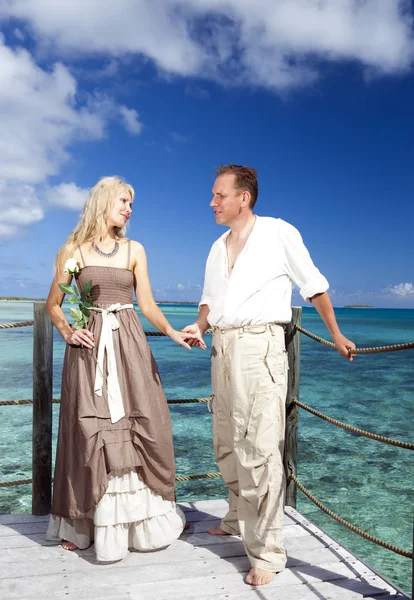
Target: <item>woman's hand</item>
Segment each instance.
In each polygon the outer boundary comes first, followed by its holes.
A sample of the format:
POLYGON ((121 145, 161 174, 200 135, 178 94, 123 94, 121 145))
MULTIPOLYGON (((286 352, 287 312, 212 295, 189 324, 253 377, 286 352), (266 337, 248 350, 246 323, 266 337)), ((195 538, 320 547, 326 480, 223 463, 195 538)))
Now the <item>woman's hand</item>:
POLYGON ((206 346, 202 338, 204 332, 201 328, 199 324, 196 322, 183 328, 182 332, 187 334, 185 338, 190 346, 197 346, 206 349, 206 346))
POLYGON ((185 348, 191 350, 190 343, 195 342, 197 346, 201 347, 202 349, 206 349, 206 345, 201 337, 200 333, 180 332, 173 329, 169 330, 167 334, 171 339, 185 348))
POLYGON ((94 337, 92 332, 86 329, 78 329, 72 331, 71 335, 66 338, 66 343, 70 345, 86 347, 87 348, 93 349, 95 345, 94 342, 94 337))

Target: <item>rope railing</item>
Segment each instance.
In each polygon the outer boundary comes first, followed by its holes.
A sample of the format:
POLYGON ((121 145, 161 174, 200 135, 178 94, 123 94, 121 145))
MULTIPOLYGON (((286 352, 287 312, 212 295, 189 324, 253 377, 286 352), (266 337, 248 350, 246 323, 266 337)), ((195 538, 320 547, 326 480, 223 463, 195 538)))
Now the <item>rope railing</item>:
MULTIPOLYGON (((412 443, 396 440, 358 428, 342 422, 326 415, 299 401, 294 398, 293 403, 314 415, 330 423, 340 427, 355 434, 363 436, 380 442, 410 450, 414 450, 414 444, 412 443)), ((210 397, 204 398, 172 399, 167 399, 167 403, 173 405, 177 405, 189 403, 207 403, 210 401, 210 397)), ((33 400, 16 400, 0 401, 0 406, 25 405, 29 405, 33 404, 33 400)), ((56 404, 60 404, 60 399, 52 399, 52 403, 56 404)))
POLYGON ((294 398, 293 403, 314 415, 328 422, 344 429, 352 433, 366 437, 380 442, 410 450, 414 450, 414 444, 393 439, 358 428, 342 422, 322 413, 294 398))
POLYGON ((319 508, 335 520, 355 533, 372 542, 404 557, 412 559, 413 555, 411 552, 407 551, 373 536, 347 521, 328 508, 323 504, 314 496, 309 491, 297 478, 291 471, 289 476, 295 483, 298 488, 319 508))
MULTIPOLYGON (((177 399, 171 399, 167 400, 168 404, 176 405, 188 403, 209 403, 210 397, 206 398, 199 398, 177 399)), ((0 401, 0 406, 25 405, 33 405, 33 400, 25 399, 23 400, 16 400, 0 401)), ((60 404, 61 400, 57 398, 52 400, 52 404, 60 404)))
POLYGON ((24 321, 26 322, 6 323, 0 324, 0 329, 7 329, 21 327, 31 326, 35 323, 32 321, 24 321))
MULTIPOLYGON (((293 481, 297 488, 325 513, 338 522, 360 536, 376 544, 404 557, 412 559, 413 553, 379 539, 342 518, 327 507, 314 496, 297 478, 290 467, 289 479, 293 481)), ((410 450, 414 450, 414 444, 393 439, 352 426, 330 417, 295 399, 293 403, 314 415, 328 422, 357 435, 363 436, 380 442, 410 450)), ((369 354, 414 349, 414 342, 391 345, 353 349, 349 351, 354 355, 363 354, 369 354)), ((219 471, 214 473, 176 476, 176 481, 181 482, 206 479, 212 479, 220 477, 219 471)), ((330 348, 335 349, 335 344, 307 330, 296 324, 295 329, 310 338, 330 348)), ((177 405, 189 403, 208 403, 211 398, 189 398, 187 399, 175 399, 167 400, 168 404, 177 405)), ((0 482, 0 488, 7 488, 33 483, 31 478, 8 482, 0 482)), ((0 329, 9 329, 34 325, 33 321, 0 324, 0 329)), ((21 405, 31 405, 34 401, 28 400, 16 400, 0 401, 0 406, 21 405)), ((163 337, 166 335, 158 331, 144 331, 146 337, 163 337)), ((52 403, 60 404, 60 399, 53 399, 52 403)), ((205 333, 211 333, 210 329, 205 333)))
MULTIPOLYGON (((370 354, 384 352, 388 352, 411 349, 414 348, 414 342, 409 342, 392 345, 387 345, 374 347, 370 347, 351 349, 350 353, 355 355, 360 354, 370 354)), ((336 348, 335 344, 305 329, 298 325, 296 325, 296 329, 305 335, 314 340, 324 345, 333 349, 337 349, 336 348)))
MULTIPOLYGON (((411 349, 414 349, 414 342, 407 342, 398 344, 373 347, 368 347, 358 348, 350 350, 350 353, 355 355, 362 354, 370 354, 384 352, 388 352, 411 349)), ((336 349, 335 344, 309 331, 298 325, 296 325, 296 329, 308 337, 332 349, 336 349)), ((0 324, 0 329, 7 329, 21 327, 31 326, 35 323, 32 321, 26 321, 24 322, 20 322, 0 324)), ((144 331, 145 335, 148 337, 165 337, 164 333, 157 331, 144 331)), ((212 329, 208 329, 205 333, 212 333, 212 329)))
MULTIPOLYGON (((194 480, 207 479, 211 479, 216 478, 221 476, 220 472, 212 472, 214 473, 200 474, 190 475, 176 476, 175 479, 178 482, 190 481, 194 480)), ((31 484, 33 479, 22 479, 24 480, 19 480, 8 482, 0 482, 0 488, 13 487, 15 486, 31 484)))

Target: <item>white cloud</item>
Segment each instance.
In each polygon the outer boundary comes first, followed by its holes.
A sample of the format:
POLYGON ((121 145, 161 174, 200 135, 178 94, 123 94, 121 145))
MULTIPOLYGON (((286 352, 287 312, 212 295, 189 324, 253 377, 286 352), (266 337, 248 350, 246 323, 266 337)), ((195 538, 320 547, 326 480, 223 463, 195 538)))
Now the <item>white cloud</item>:
POLYGON ((127 108, 126 106, 120 106, 119 111, 121 118, 128 132, 134 135, 138 135, 142 130, 142 124, 139 120, 139 116, 136 110, 127 108))
POLYGON ((394 295, 401 297, 406 297, 414 295, 414 283, 410 283, 406 282, 408 283, 401 283, 397 285, 393 286, 390 286, 387 291, 394 295))
POLYGON ((78 187, 75 183, 62 183, 56 186, 47 188, 44 193, 44 198, 49 204, 71 209, 78 210, 82 209, 88 196, 89 190, 78 187))
POLYGON ((16 226, 8 224, 2 223, 0 221, 0 243, 4 242, 5 241, 10 238, 15 237, 18 233, 18 229, 16 226))
POLYGON ((187 85, 185 89, 186 94, 200 100, 208 99, 210 96, 209 92, 199 86, 193 85, 187 85))
POLYGON ((180 291, 181 290, 185 289, 185 286, 183 284, 179 283, 178 282, 177 287, 180 291))
MULTIPOLYGON (((0 112, 1 116, 0 157, 0 198, 2 235, 10 237, 19 233, 21 229, 43 218, 42 200, 46 198, 53 203, 52 190, 44 187, 49 177, 58 175, 62 166, 70 157, 68 147, 77 141, 98 140, 104 137, 110 119, 122 121, 126 129, 133 134, 139 134, 141 127, 137 113, 123 105, 117 105, 110 97, 82 94, 83 102, 79 100, 77 82, 64 64, 55 63, 50 70, 40 68, 28 51, 21 49, 12 49, 6 46, 0 35, 0 112)), ((55 203, 72 208, 79 208, 82 191, 73 184, 63 184, 55 189, 55 203)))
POLYGON ((13 32, 14 37, 20 41, 24 41, 25 37, 24 33, 19 29, 17 28, 15 28, 13 32))
POLYGON ((190 141, 190 137, 183 134, 177 133, 179 132, 172 131, 169 135, 172 142, 174 142, 179 144, 186 143, 190 141))
POLYGON ((51 46, 65 56, 75 57, 87 55, 117 58, 134 55, 151 59, 160 70, 175 75, 204 77, 232 84, 251 84, 283 90, 313 82, 320 74, 320 61, 356 61, 370 74, 391 74, 410 69, 413 58, 413 42, 411 30, 410 1, 404 0, 256 0, 252 11, 252 0, 99 0, 73 0, 69 3, 58 3, 53 0, 11 0, 0 9, 0 18, 15 17, 28 23, 41 45, 51 46))
MULTIPOLYGON (((188 78, 187 92, 200 97, 209 96, 194 83, 205 78, 227 85, 254 85, 281 91, 310 84, 321 76, 323 62, 355 61, 370 76, 400 73, 412 68, 414 54, 410 2, 405 0, 256 0, 252 10, 252 0, 99 0, 60 2, 53 0, 0 0, 0 22, 12 19, 15 43, 33 36, 36 55, 60 60, 47 67, 41 67, 27 50, 7 47, 0 36, 0 179, 5 183, 0 192, 0 205, 6 211, 0 220, 2 236, 11 236, 42 218, 45 201, 78 209, 83 192, 74 183, 48 188, 48 177, 59 175, 63 164, 70 159, 70 148, 77 142, 102 140, 111 119, 120 122, 131 135, 138 135, 143 127, 136 111, 101 93, 91 94, 79 89, 78 80, 64 63, 68 60, 73 67, 78 59, 89 58, 101 61, 94 74, 101 79, 113 78, 122 62, 151 60, 163 76, 179 76, 188 78), (15 209, 10 207, 9 198, 15 198, 15 209)), ((185 141, 180 134, 172 133, 173 142, 185 141)))
POLYGON ((14 184, 9 183, 4 180, 0 180, 0 238, 3 240, 16 236, 21 232, 22 228, 29 226, 43 219, 44 213, 41 203, 36 193, 36 189, 32 186, 28 185, 14 184))
POLYGON ((87 0, 71 0, 71 2, 57 2, 53 0, 16 0, 9 2, 0 9, 0 16, 10 16, 29 21, 35 33, 43 44, 51 43, 68 55, 87 53, 120 56, 131 53, 140 54, 152 58, 161 68, 173 73, 188 74, 194 73, 201 60, 201 52, 190 38, 186 22, 177 11, 180 3, 151 0, 87 0))

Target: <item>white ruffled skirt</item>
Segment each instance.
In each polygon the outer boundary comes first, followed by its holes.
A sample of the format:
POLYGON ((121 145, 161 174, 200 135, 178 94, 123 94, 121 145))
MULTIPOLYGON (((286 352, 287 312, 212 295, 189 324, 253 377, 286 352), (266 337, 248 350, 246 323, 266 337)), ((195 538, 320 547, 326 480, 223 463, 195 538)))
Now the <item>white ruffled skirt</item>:
POLYGON ((112 561, 121 560, 128 552, 129 548, 141 551, 149 551, 164 548, 177 539, 182 532, 185 524, 185 516, 174 502, 164 500, 161 496, 153 493, 140 478, 135 470, 127 469, 108 473, 108 489, 93 511, 89 513, 87 518, 76 520, 51 515, 46 536, 46 540, 59 542, 66 540, 74 544, 80 549, 85 549, 94 541, 97 561, 112 561))

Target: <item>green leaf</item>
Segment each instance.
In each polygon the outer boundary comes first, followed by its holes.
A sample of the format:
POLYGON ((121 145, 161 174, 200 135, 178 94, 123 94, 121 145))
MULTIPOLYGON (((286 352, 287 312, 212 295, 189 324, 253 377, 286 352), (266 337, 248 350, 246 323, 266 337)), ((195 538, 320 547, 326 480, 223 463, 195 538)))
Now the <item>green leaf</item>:
POLYGON ((74 294, 75 292, 75 291, 74 287, 66 284, 58 284, 61 291, 65 294, 74 294))
POLYGON ((89 308, 93 306, 93 303, 91 299, 89 298, 88 298, 84 300, 83 303, 85 307, 89 308))
POLYGON ((72 304, 77 304, 79 301, 77 297, 75 296, 71 296, 68 300, 69 303, 72 304))
POLYGON ((71 315, 75 320, 75 321, 79 321, 82 320, 83 316, 81 310, 72 308, 70 308, 69 311, 71 315))
POLYGON ((90 313, 86 306, 85 306, 81 304, 79 307, 80 307, 80 311, 87 317, 89 317, 90 313))
POLYGON ((84 327, 83 321, 75 321, 72 325, 73 328, 76 329, 83 329, 84 327))
POLYGON ((83 287, 82 292, 82 297, 85 298, 90 294, 92 287, 92 281, 88 281, 83 287))

